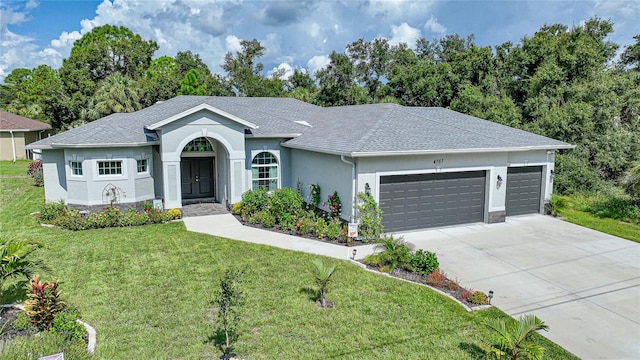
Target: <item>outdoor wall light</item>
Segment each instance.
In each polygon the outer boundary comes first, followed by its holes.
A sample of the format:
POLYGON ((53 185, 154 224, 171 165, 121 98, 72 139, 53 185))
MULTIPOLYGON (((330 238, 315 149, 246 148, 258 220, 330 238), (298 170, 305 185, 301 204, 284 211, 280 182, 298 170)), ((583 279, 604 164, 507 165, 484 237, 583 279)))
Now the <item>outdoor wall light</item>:
POLYGON ((494 294, 493 290, 490 290, 488 294, 489 304, 491 304, 491 301, 494 296, 494 294))
POLYGON ((501 175, 497 175, 497 186, 498 190, 502 185, 503 183, 503 177, 502 179, 501 175))
POLYGON ((554 182, 553 181, 555 177, 555 171, 552 169, 550 172, 550 182, 554 182))
POLYGON ((353 257, 353 259, 354 261, 356 256, 357 250, 358 249, 353 249, 352 253, 353 257))
POLYGON ((365 183, 365 193, 368 197, 369 196, 371 195, 371 189, 369 183, 365 183))

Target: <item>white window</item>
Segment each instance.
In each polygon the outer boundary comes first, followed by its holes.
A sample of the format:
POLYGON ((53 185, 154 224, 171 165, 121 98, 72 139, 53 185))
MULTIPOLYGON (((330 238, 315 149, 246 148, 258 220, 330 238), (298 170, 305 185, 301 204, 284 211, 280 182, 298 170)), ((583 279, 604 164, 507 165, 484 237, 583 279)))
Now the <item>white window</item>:
POLYGON ((260 152, 252 159, 252 189, 256 190, 260 188, 266 188, 270 191, 276 190, 278 186, 278 163, 276 158, 271 152, 260 152))
POLYGON ((122 173, 122 161, 99 161, 97 162, 98 166, 98 175, 121 175, 122 173))
POLYGON ((77 176, 81 176, 83 175, 82 162, 78 161, 70 161, 69 164, 71 170, 71 174, 77 176))
POLYGON ((139 173, 143 173, 148 171, 148 159, 138 159, 137 162, 137 172, 139 173))

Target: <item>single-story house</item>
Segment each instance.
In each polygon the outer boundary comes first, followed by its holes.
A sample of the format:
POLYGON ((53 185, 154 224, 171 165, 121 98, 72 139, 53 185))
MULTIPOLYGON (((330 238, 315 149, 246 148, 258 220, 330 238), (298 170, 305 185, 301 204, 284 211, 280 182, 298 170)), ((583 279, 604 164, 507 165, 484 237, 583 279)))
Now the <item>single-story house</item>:
POLYGON ((117 113, 31 144, 30 149, 42 149, 46 200, 91 207, 109 203, 105 194, 113 197, 116 188, 119 202, 132 204, 160 198, 166 208, 179 208, 193 199, 207 199, 229 204, 241 201, 242 194, 249 189, 290 187, 301 190, 308 200, 311 183, 320 185, 323 200, 336 190, 343 203, 343 219, 354 218, 353 202, 356 192, 368 192, 379 202, 384 214, 383 223, 388 231, 395 231, 476 222, 499 222, 512 215, 541 212, 552 193, 555 150, 574 147, 566 143, 442 108, 408 107, 392 104, 321 107, 290 98, 259 98, 179 96, 133 113, 117 113))
POLYGON ((28 159, 35 160, 37 156, 33 151, 25 148, 26 145, 41 139, 48 135, 52 127, 48 124, 17 115, 12 113, 0 110, 0 160, 10 160, 15 161, 18 159, 28 159))

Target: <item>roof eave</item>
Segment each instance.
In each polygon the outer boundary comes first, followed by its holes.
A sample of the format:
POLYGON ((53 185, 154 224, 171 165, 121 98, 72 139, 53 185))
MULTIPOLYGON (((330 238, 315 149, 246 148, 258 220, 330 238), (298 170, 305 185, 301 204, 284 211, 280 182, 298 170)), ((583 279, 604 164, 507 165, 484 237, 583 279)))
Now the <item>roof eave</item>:
POLYGON ((145 128, 151 130, 155 130, 172 122, 197 112, 203 110, 208 110, 214 113, 239 123, 249 128, 253 129, 257 129, 259 127, 257 125, 231 114, 207 104, 203 102, 203 104, 193 107, 176 115, 170 117, 161 121, 145 126, 145 128))
POLYGON ((298 137, 302 135, 301 133, 285 133, 279 134, 275 133, 277 134, 245 134, 245 138, 294 138, 298 137))
POLYGON ((25 145, 25 149, 47 149, 70 148, 108 148, 137 147, 146 146, 157 145, 161 143, 158 141, 146 141, 148 142, 125 143, 94 144, 72 144, 56 143, 45 145, 39 145, 33 146, 34 144, 25 145))
POLYGON ((507 152, 520 152, 524 151, 547 150, 572 149, 576 147, 575 145, 566 144, 564 145, 550 145, 532 146, 516 147, 494 148, 476 148, 454 149, 417 150, 405 151, 391 151, 369 152, 352 152, 349 156, 356 157, 394 156, 419 155, 441 154, 446 153, 473 153, 480 152, 484 153, 507 152))
POLYGON ((482 152, 486 153, 501 152, 513 152, 543 150, 573 149, 577 146, 568 144, 556 145, 548 145, 534 146, 518 147, 496 148, 481 148, 459 149, 446 149, 424 150, 383 151, 373 152, 344 152, 293 144, 283 143, 282 145, 286 147, 335 155, 342 155, 352 157, 400 156, 415 155, 425 155, 449 153, 469 153, 482 152))
POLYGON ((29 129, 0 129, 0 132, 29 132, 36 131, 51 130, 51 127, 47 128, 43 128, 29 129))

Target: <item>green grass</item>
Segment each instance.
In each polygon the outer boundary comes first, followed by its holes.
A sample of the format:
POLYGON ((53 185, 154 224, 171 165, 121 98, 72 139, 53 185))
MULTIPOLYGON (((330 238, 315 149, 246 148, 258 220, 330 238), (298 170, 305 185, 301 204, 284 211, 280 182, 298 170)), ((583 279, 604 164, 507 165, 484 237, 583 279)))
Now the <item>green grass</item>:
POLYGON ((626 239, 640 243, 640 225, 610 218, 596 216, 588 212, 580 210, 585 207, 582 203, 584 199, 576 199, 569 197, 564 197, 566 203, 563 207, 557 210, 557 215, 563 217, 566 221, 589 228, 626 239))
MULTIPOLYGON (((427 288, 367 272, 345 261, 324 259, 325 263, 338 265, 334 282, 329 288, 328 299, 336 304, 332 309, 321 309, 312 298, 313 277, 309 272, 311 260, 316 256, 187 232, 182 223, 126 228, 89 230, 80 232, 38 226, 32 214, 43 201, 43 189, 31 186, 29 178, 21 177, 22 183, 0 177, 3 200, 0 204, 0 237, 42 240, 50 248, 43 254, 55 272, 46 278, 59 279, 66 299, 80 308, 83 319, 95 327, 98 333, 96 359, 216 359, 222 354, 208 339, 213 332, 213 312, 211 301, 219 279, 228 267, 246 268, 244 288, 248 302, 242 309, 241 335, 235 351, 240 357, 254 359, 482 359, 480 347, 494 340, 489 329, 482 324, 485 319, 506 316, 498 308, 469 313, 453 301, 427 288)), ((539 341, 549 349, 548 359, 575 358, 551 342, 539 336, 539 341)), ((3 174, 8 167, 0 167, 3 174)))

